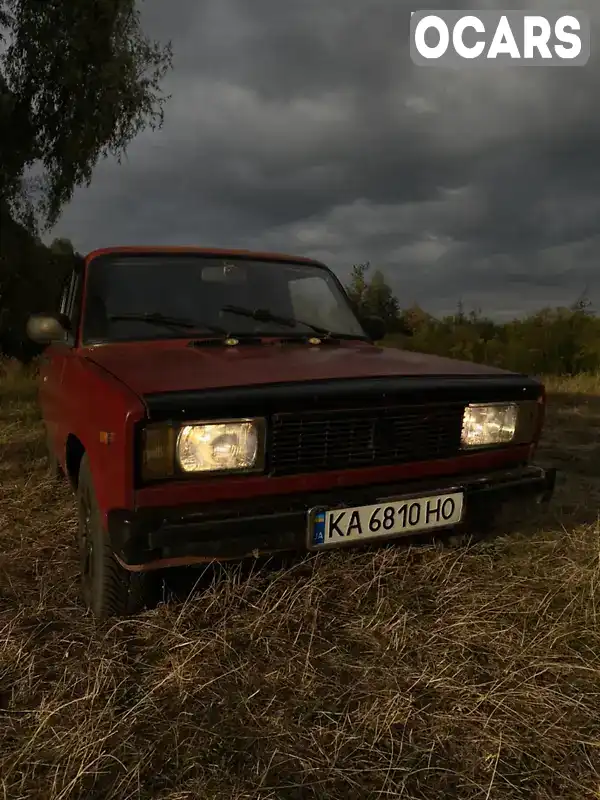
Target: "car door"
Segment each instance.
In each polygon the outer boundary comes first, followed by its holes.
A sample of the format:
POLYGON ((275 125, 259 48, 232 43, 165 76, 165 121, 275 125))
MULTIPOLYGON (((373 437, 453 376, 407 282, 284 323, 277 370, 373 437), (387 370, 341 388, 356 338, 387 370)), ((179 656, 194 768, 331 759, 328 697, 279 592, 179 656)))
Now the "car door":
POLYGON ((81 300, 81 274, 75 269, 66 280, 61 299, 59 311, 70 320, 71 328, 67 333, 64 341, 53 343, 47 347, 41 357, 40 372, 40 404, 46 428, 49 448, 54 452, 62 466, 64 466, 66 436, 65 429, 69 427, 65 417, 65 404, 63 394, 65 370, 74 353, 81 300))

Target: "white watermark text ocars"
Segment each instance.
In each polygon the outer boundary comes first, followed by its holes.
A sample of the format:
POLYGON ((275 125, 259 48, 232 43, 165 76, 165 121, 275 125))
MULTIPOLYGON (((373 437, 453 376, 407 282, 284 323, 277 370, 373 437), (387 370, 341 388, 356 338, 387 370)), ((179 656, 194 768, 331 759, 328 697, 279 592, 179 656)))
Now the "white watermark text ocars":
POLYGON ((445 67, 472 65, 511 64, 525 66, 583 66, 588 62, 590 55, 590 20, 584 12, 564 11, 548 11, 541 15, 522 10, 514 11, 422 11, 412 12, 410 23, 410 51, 413 62, 418 65, 435 65, 445 67))

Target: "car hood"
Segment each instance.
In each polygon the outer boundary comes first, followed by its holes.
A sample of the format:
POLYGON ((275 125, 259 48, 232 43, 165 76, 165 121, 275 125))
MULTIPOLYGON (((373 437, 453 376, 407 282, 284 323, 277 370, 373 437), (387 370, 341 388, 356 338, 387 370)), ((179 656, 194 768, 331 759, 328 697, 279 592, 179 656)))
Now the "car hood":
POLYGON ((360 342, 345 342, 340 345, 315 346, 303 344, 283 345, 272 344, 227 346, 190 346, 180 341, 147 344, 125 343, 93 346, 85 356, 112 374, 140 396, 162 392, 228 388, 273 383, 398 376, 468 376, 511 375, 506 371, 488 366, 393 348, 383 348, 360 342))

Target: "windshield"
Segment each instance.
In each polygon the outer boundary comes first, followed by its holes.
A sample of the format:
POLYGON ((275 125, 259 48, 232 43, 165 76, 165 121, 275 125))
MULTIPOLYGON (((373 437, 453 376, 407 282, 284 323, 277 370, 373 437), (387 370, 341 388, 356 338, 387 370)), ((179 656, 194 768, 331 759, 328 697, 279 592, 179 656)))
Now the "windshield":
POLYGON ((103 256, 89 262, 82 336, 83 343, 174 338, 201 336, 213 336, 221 330, 232 335, 293 336, 315 335, 314 330, 320 329, 346 336, 365 337, 365 333, 353 312, 337 281, 329 270, 316 265, 182 254, 103 256), (253 312, 259 308, 263 313, 252 315, 239 310, 253 312))

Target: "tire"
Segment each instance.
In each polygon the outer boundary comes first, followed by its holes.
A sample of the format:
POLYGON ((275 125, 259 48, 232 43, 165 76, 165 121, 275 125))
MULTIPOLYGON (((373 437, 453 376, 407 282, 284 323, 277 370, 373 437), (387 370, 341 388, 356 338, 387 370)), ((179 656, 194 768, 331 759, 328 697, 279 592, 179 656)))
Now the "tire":
POLYGON ((103 619, 133 615, 156 606, 160 598, 161 582, 156 572, 145 573, 131 572, 124 569, 117 560, 103 528, 100 511, 97 502, 87 455, 85 453, 80 466, 77 493, 78 515, 78 546, 80 567, 81 593, 83 602, 96 618, 103 619))

